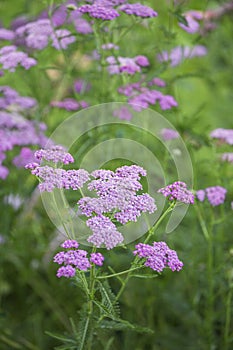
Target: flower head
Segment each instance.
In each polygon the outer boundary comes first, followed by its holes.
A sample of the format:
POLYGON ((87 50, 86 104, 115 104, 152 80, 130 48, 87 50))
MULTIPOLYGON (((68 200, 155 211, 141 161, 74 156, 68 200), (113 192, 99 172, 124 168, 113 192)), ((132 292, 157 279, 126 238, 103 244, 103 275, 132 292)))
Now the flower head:
POLYGON ((198 190, 196 193, 197 199, 202 202, 204 201, 205 197, 206 197, 209 202, 212 206, 216 206, 220 205, 224 203, 227 191, 224 187, 218 186, 211 186, 213 187, 209 187, 203 190, 198 190))
POLYGON ((158 192, 162 194, 170 200, 170 201, 175 200, 188 204, 193 204, 194 202, 194 196, 192 192, 187 189, 187 185, 184 182, 178 181, 176 182, 158 190, 158 192))
POLYGON ((104 256, 100 253, 92 253, 90 259, 87 257, 88 253, 84 250, 78 249, 79 243, 75 240, 67 240, 60 245, 67 250, 59 252, 55 255, 53 261, 58 264, 63 266, 60 267, 57 272, 57 277, 62 277, 70 278, 75 276, 77 270, 83 271, 87 271, 91 267, 91 263, 99 266, 103 266, 104 256))
POLYGON ((158 14, 151 8, 147 6, 145 6, 139 3, 132 4, 128 4, 127 2, 127 4, 123 4, 119 9, 129 15, 134 15, 142 18, 153 17, 157 17, 158 14))
POLYGON ((219 128, 214 130, 210 133, 210 137, 213 138, 219 139, 226 143, 230 145, 233 145, 233 129, 227 129, 219 128))
POLYGON ((165 267, 169 267, 172 271, 179 271, 183 268, 183 263, 179 260, 176 252, 175 251, 170 249, 165 242, 154 242, 152 246, 147 244, 140 243, 135 246, 136 250, 134 251, 134 255, 136 255, 141 258, 145 258, 146 260, 144 264, 146 266, 158 272, 162 272, 165 267))
POLYGON ((164 140, 167 141, 174 139, 180 138, 179 137, 179 133, 175 130, 167 128, 163 128, 161 131, 161 135, 164 140))

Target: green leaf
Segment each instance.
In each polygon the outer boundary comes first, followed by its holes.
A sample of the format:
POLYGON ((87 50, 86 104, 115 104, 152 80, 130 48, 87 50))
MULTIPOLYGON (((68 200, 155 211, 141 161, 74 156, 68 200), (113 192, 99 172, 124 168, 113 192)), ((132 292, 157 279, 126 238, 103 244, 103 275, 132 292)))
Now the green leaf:
POLYGON ((125 330, 125 329, 134 331, 140 333, 148 333, 152 334, 153 332, 154 331, 148 328, 133 324, 125 320, 119 319, 113 319, 111 320, 102 320, 99 324, 99 328, 103 329, 120 330, 125 330))
POLYGON ((71 343, 75 344, 75 340, 71 338, 65 336, 59 335, 61 334, 54 333, 47 331, 45 333, 50 336, 58 340, 60 340, 64 342, 71 343))
POLYGON ((184 24, 185 26, 189 27, 188 23, 185 17, 179 13, 177 12, 173 12, 174 17, 176 17, 180 23, 184 24))
POLYGON ((142 278, 146 279, 151 278, 155 278, 159 276, 156 274, 151 275, 153 274, 141 274, 143 275, 138 274, 134 274, 132 275, 131 276, 131 277, 142 278))
POLYGON ((120 315, 119 305, 117 301, 116 303, 116 298, 114 294, 111 289, 110 285, 109 285, 108 281, 101 282, 99 281, 99 290, 101 294, 102 299, 100 304, 103 306, 107 313, 113 317, 119 317, 120 315))

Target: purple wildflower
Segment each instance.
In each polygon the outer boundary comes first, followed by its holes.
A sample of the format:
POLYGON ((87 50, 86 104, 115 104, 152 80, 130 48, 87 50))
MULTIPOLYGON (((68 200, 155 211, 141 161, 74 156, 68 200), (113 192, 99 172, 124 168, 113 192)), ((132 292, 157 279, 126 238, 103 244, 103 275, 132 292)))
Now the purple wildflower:
POLYGON ((164 140, 167 141, 174 139, 180 138, 179 137, 179 133, 175 130, 167 128, 165 128, 161 130, 161 135, 164 140))
POLYGON ((179 23, 179 26, 187 32, 191 34, 193 34, 199 31, 200 26, 199 21, 203 19, 203 13, 204 12, 191 10, 192 11, 185 12, 183 16, 184 16, 187 22, 187 25, 183 24, 184 23, 179 23))
POLYGON ((20 152, 20 154, 13 159, 13 164, 18 167, 24 167, 29 163, 33 163, 35 160, 34 153, 31 149, 27 147, 23 147, 20 152))
POLYGON ((21 26, 16 29, 16 34, 18 38, 24 38, 26 46, 34 49, 41 50, 47 47, 49 40, 51 33, 52 35, 53 29, 51 23, 49 19, 39 19, 39 20, 32 22, 24 24, 26 25, 21 26))
POLYGON ((150 65, 149 61, 146 56, 140 55, 141 56, 136 56, 135 59, 136 64, 138 64, 140 66, 145 67, 150 65))
POLYGON ((119 16, 119 13, 114 9, 110 7, 102 6, 101 3, 95 3, 91 5, 84 5, 79 7, 78 10, 81 13, 88 13, 90 17, 94 18, 98 18, 104 20, 112 20, 119 16))
POLYGON ((210 133, 210 137, 213 138, 219 139, 226 143, 230 145, 233 145, 233 129, 227 129, 219 128, 214 130, 210 133))
POLYGON ((69 30, 65 29, 59 29, 52 33, 51 36, 52 42, 52 46, 58 50, 65 49, 67 49, 68 46, 76 40, 74 36, 72 35, 71 34, 69 30))
POLYGON ((52 101, 50 104, 51 106, 67 110, 68 111, 75 111, 81 108, 87 108, 89 104, 84 101, 79 101, 79 102, 75 99, 71 98, 67 98, 62 101, 52 101))
POLYGON ((43 191, 52 192, 54 188, 60 188, 77 190, 83 187, 84 183, 89 180, 89 176, 88 172, 82 169, 76 170, 69 170, 67 171, 63 169, 57 168, 53 168, 49 166, 38 166, 37 167, 35 163, 30 164, 26 165, 27 170, 32 168, 31 173, 36 176, 41 180, 39 187, 40 191, 45 192, 43 191))
POLYGON ((92 253, 90 259, 90 261, 96 265, 101 266, 103 265, 104 257, 101 253, 92 253))
POLYGON ((223 153, 221 157, 222 160, 225 161, 230 162, 228 163, 233 163, 233 153, 223 153))
POLYGON ((119 56, 116 61, 115 56, 110 56, 106 58, 107 63, 109 64, 108 69, 109 73, 112 74, 118 74, 126 72, 127 73, 131 75, 135 74, 137 72, 141 72, 141 67, 149 66, 149 62, 146 56, 137 56, 134 58, 123 57, 119 56))
POLYGON ((224 203, 227 191, 226 189, 220 186, 212 186, 214 187, 209 187, 204 190, 198 190, 196 193, 197 199, 202 202, 204 201, 205 197, 206 196, 209 202, 212 206, 217 206, 224 203))
POLYGON ((14 39, 15 37, 15 33, 11 30, 9 30, 4 28, 0 28, 0 40, 6 40, 10 41, 14 39))
POLYGON ((72 163, 75 161, 74 160, 70 153, 67 153, 65 149, 61 146, 57 145, 52 147, 48 149, 42 149, 35 152, 35 158, 39 160, 40 161, 43 159, 55 163, 62 162, 60 163, 67 164, 72 163))
POLYGON ((103 245, 109 250, 113 248, 119 244, 123 242, 123 238, 122 234, 118 231, 116 227, 109 218, 102 215, 98 215, 100 216, 95 216, 87 220, 86 224, 92 230, 93 234, 89 237, 88 237, 87 241, 91 243, 95 246, 97 247, 101 247, 103 245))
POLYGON ((114 116, 120 118, 118 119, 127 120, 131 120, 133 116, 129 110, 129 108, 125 106, 120 107, 119 109, 115 109, 113 112, 113 114, 114 116))
POLYGON ((102 266, 104 259, 103 255, 100 253, 92 253, 89 262, 87 251, 79 249, 78 250, 79 244, 76 240, 67 240, 61 244, 61 247, 66 249, 66 251, 61 251, 55 255, 53 261, 58 264, 63 266, 58 269, 57 273, 57 277, 61 277, 63 276, 69 278, 74 277, 77 269, 81 271, 87 271, 91 266, 90 262, 94 263, 95 265, 102 266), (69 249, 73 247, 75 249, 69 249))
POLYGON ((136 4, 125 4, 119 7, 119 9, 129 15, 133 15, 144 18, 149 17, 156 17, 158 14, 151 8, 143 5, 139 3, 134 3, 136 4))
MULTIPOLYGON (((6 109, 7 107, 8 111, 10 109, 16 111, 20 111, 25 109, 29 109, 35 106, 36 106, 37 102, 34 98, 20 96, 17 91, 13 89, 8 86, 1 86, 0 89, 0 93, 4 94, 2 95, 4 96, 0 98, 0 108, 6 109)), ((5 119, 4 116, 3 119, 5 119)))
POLYGON ((212 206, 217 206, 224 203, 227 191, 226 189, 220 186, 212 186, 214 187, 209 187, 205 189, 207 197, 207 198, 209 202, 212 206))
MULTIPOLYGON (((43 147, 47 140, 47 139, 44 135, 44 125, 36 122, 25 119, 22 115, 14 112, 11 113, 3 111, 0 111, 0 165, 6 157, 6 152, 12 150, 16 146, 24 146, 35 145, 43 147)), ((21 97, 20 97, 16 91, 6 86, 4 86, 0 89, 0 93, 2 90, 4 97, 0 100, 0 104, 4 109, 4 106, 9 109, 13 109, 13 105, 17 110, 18 106, 13 102, 18 100, 21 105, 20 109, 27 108, 34 103, 34 99, 26 101, 21 97)), ((17 166, 24 166, 26 162, 30 161, 30 162, 34 161, 32 153, 29 149, 25 147, 21 149, 20 154, 13 159, 13 163, 17 166)), ((5 179, 8 173, 8 169, 2 166, 1 173, 1 177, 5 179)))
POLYGON ((193 47, 192 48, 187 46, 183 47, 179 46, 172 49, 170 53, 166 51, 164 51, 160 54, 157 57, 160 62, 170 62, 170 66, 173 67, 179 65, 185 58, 189 58, 205 56, 207 53, 207 48, 201 45, 197 45, 193 47))
POLYGON ((9 170, 4 166, 0 164, 0 178, 4 180, 5 180, 9 173, 9 170))
POLYGON ((80 79, 79 79, 74 82, 74 88, 77 93, 81 94, 85 92, 87 92, 91 89, 91 85, 84 80, 80 79))
POLYGON ((116 45, 112 43, 106 43, 108 44, 103 44, 102 47, 103 50, 119 50, 119 46, 116 45))
POLYGON ((149 83, 148 81, 148 86, 158 85, 156 86, 160 87, 165 87, 166 85, 165 81, 157 77, 153 78, 149 83))
POLYGON ((2 64, 2 68, 5 70, 9 70, 10 72, 14 72, 16 67, 20 65, 27 70, 28 69, 29 69, 37 64, 37 61, 33 58, 27 57, 29 56, 25 53, 17 50, 16 46, 6 46, 1 49, 0 50, 0 64, 2 64))
POLYGON ((91 228, 93 235, 88 238, 88 241, 99 247, 104 244, 107 249, 111 249, 123 241, 123 237, 120 232, 118 232, 115 226, 108 217, 104 216, 105 213, 112 214, 115 219, 120 223, 125 224, 130 221, 137 221, 137 218, 144 212, 152 213, 157 209, 153 198, 148 194, 137 195, 137 191, 141 190, 142 186, 139 181, 141 176, 146 176, 146 171, 142 168, 133 164, 132 166, 124 166, 119 168, 114 172, 107 170, 96 170, 91 174, 95 179, 88 184, 88 189, 91 191, 96 191, 98 197, 85 197, 79 200, 78 204, 82 214, 92 218, 87 220, 86 224, 91 228))
MULTIPOLYGON (((161 92, 157 90, 149 90, 149 86, 153 85, 153 81, 148 83, 148 87, 142 86, 143 80, 135 83, 129 84, 122 86, 118 89, 118 92, 128 97, 128 102, 132 107, 135 111, 140 111, 147 108, 151 105, 153 105, 157 102, 159 103, 162 110, 170 109, 174 107, 178 106, 178 104, 174 97, 169 95, 165 95, 161 92)), ((154 81, 159 85, 164 87, 164 82, 159 79, 159 81, 154 81)))
POLYGON ((196 192, 196 196, 199 201, 203 202, 205 198, 205 190, 199 190, 197 191, 196 192))
POLYGON ((77 241, 73 240, 68 240, 64 241, 61 245, 62 248, 67 248, 65 249, 73 248, 77 248, 79 247, 79 243, 77 241))
POLYGON ((140 243, 135 246, 136 250, 133 253, 141 258, 145 258, 146 260, 144 264, 146 266, 158 272, 162 272, 165 267, 169 267, 172 271, 179 271, 183 268, 183 264, 178 258, 177 253, 173 250, 170 249, 165 242, 154 242, 152 247, 151 245, 140 243))
POLYGON ((56 275, 58 278, 63 277, 69 278, 74 277, 76 272, 75 268, 70 265, 65 265, 67 266, 63 266, 59 268, 56 275))
POLYGON ((184 182, 178 181, 176 182, 158 190, 158 192, 162 194, 170 200, 170 201, 175 200, 188 204, 193 204, 194 202, 194 196, 192 192, 187 189, 187 185, 184 182))

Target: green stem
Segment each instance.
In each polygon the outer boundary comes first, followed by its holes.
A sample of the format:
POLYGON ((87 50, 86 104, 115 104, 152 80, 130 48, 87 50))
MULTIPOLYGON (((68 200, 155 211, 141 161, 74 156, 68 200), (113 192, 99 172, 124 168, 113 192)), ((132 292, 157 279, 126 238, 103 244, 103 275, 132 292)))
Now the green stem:
POLYGON ((213 345, 214 339, 213 321, 214 319, 214 282, 213 278, 214 270, 213 242, 212 227, 213 229, 212 220, 209 231, 204 220, 198 204, 195 204, 195 208, 200 225, 204 236, 207 242, 207 282, 208 288, 207 286, 208 293, 206 297, 206 317, 205 315, 206 323, 205 329, 206 331, 206 336, 208 343, 208 349, 211 350, 213 345))
POLYGON ((231 317, 231 313, 232 295, 232 288, 231 285, 227 296, 226 303, 226 317, 225 321, 224 336, 224 350, 228 350, 229 348, 230 341, 229 338, 230 329, 231 317))
MULTIPOLYGON (((164 212, 158 220, 152 227, 149 231, 148 235, 144 242, 145 245, 150 239, 161 223, 167 215, 168 213, 172 211, 176 203, 174 202, 172 202, 165 212, 164 212)), ((115 299, 114 304, 118 301, 124 290, 131 276, 131 272, 140 267, 136 266, 135 268, 127 270, 128 272, 128 274, 123 282, 119 291, 115 299)), ((137 256, 136 256, 131 264, 132 267, 136 265, 134 264, 137 264, 140 258, 137 256)))
POLYGON ((104 279, 111 278, 117 276, 119 276, 125 274, 129 272, 131 272, 135 270, 137 270, 145 266, 139 266, 132 269, 129 269, 121 272, 112 274, 110 275, 97 277, 97 279, 104 279))
POLYGON ((145 245, 150 239, 157 229, 161 223, 168 214, 168 213, 172 211, 176 203, 174 202, 172 202, 168 208, 166 210, 160 217, 152 227, 149 231, 148 235, 144 242, 145 245))

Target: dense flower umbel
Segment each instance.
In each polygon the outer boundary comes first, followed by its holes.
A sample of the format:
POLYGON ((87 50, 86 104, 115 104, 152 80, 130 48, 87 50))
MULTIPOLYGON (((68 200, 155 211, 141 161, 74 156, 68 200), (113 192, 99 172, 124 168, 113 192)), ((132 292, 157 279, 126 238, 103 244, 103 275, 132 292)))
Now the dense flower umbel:
POLYGON ((83 169, 75 170, 69 170, 67 171, 63 169, 57 168, 58 169, 48 166, 40 166, 36 163, 30 163, 25 166, 26 169, 30 169, 32 174, 37 176, 40 180, 39 188, 41 192, 52 192, 56 188, 62 189, 62 188, 66 189, 70 189, 77 190, 83 187, 84 183, 89 180, 89 176, 88 172, 83 169))
MULTIPOLYGON (((11 113, 7 112, 3 110, 4 111, 0 111, 0 178, 5 179, 9 173, 8 169, 4 166, 2 164, 6 157, 6 152, 12 150, 16 146, 21 146, 35 145, 43 147, 47 140, 47 139, 44 135, 44 131, 46 128, 44 124, 28 120, 21 115, 15 112, 11 113)), ((18 97, 20 99, 18 101, 21 105, 20 109, 27 108, 35 102, 34 99, 26 101, 23 101, 22 99, 15 90, 3 86, 4 90, 4 97, 0 101, 0 105, 6 105, 6 108, 14 108, 10 101, 16 101, 18 97)), ((28 148, 23 148, 20 152, 20 154, 14 158, 13 163, 17 166, 23 166, 29 161, 33 161, 33 156, 28 148)), ((15 108, 18 109, 18 107, 15 103, 15 108)))
POLYGON ((140 243, 135 246, 136 250, 133 253, 139 257, 141 258, 145 258, 146 260, 144 264, 146 266, 158 272, 162 272, 165 267, 169 267, 172 271, 179 271, 183 268, 183 264, 178 258, 177 253, 173 250, 170 249, 165 242, 154 242, 152 246, 147 244, 140 243))
POLYGON ((68 111, 76 111, 82 108, 86 108, 89 106, 87 102, 83 101, 79 101, 79 103, 76 99, 72 98, 66 98, 62 101, 52 101, 50 104, 51 106, 67 110, 68 111))
POLYGON ((140 111, 147 108, 151 105, 153 105, 158 102, 160 104, 160 108, 163 110, 171 109, 173 107, 177 107, 178 105, 177 101, 175 100, 173 96, 169 95, 165 95, 161 92, 157 90, 152 89, 148 88, 154 84, 161 87, 165 86, 163 81, 158 80, 148 82, 147 86, 143 86, 143 81, 141 81, 123 86, 118 89, 118 92, 128 97, 128 102, 132 107, 135 111, 140 111))
POLYGON ((157 209, 153 198, 146 194, 137 195, 137 191, 141 190, 142 186, 139 181, 141 176, 146 176, 146 171, 142 168, 133 164, 132 166, 125 166, 118 168, 115 172, 108 170, 96 170, 90 175, 96 179, 88 183, 88 190, 97 192, 97 197, 85 197, 79 200, 78 204, 82 214, 92 218, 87 220, 86 224, 91 228, 93 235, 88 238, 88 241, 99 247, 103 245, 108 249, 110 249, 123 242, 123 237, 109 217, 105 216, 105 214, 112 214, 110 215, 123 225, 130 221, 137 221, 137 218, 144 212, 152 213, 157 209))
POLYGON ((108 71, 111 75, 115 74, 126 73, 132 75, 136 73, 137 72, 141 72, 141 67, 144 67, 149 66, 149 62, 146 56, 137 56, 133 58, 124 57, 118 56, 117 59, 113 56, 109 56, 106 60, 109 65, 108 67, 108 71))
MULTIPOLYGON (((141 214, 146 212, 152 213, 157 209, 154 200, 149 194, 145 193, 138 195, 137 192, 143 188, 139 181, 142 176, 146 176, 146 172, 142 167, 135 165, 118 167, 115 172, 108 170, 99 170, 93 171, 90 175, 84 169, 74 170, 66 170, 48 165, 42 166, 35 162, 26 165, 26 168, 31 170, 32 174, 37 176, 41 182, 39 185, 41 191, 52 192, 54 188, 58 188, 71 189, 75 190, 79 189, 88 181, 88 190, 96 192, 97 197, 83 197, 78 201, 79 213, 88 217, 86 224, 91 230, 92 234, 88 237, 87 241, 98 247, 104 246, 108 249, 111 249, 123 242, 123 237, 115 225, 112 220, 118 221, 123 225, 130 221, 136 221, 141 214)), ((54 146, 47 150, 40 150, 35 152, 35 157, 40 161, 44 159, 56 164, 59 162, 65 164, 73 162, 73 157, 60 146, 54 146)))
POLYGON ((12 45, 13 46, 6 46, 0 49, 0 64, 2 64, 2 68, 11 72, 14 72, 18 65, 19 65, 27 70, 36 65, 37 61, 33 58, 29 57, 26 53, 19 51, 17 51, 17 47, 12 45))
POLYGON ((187 24, 188 25, 182 24, 184 23, 179 23, 179 26, 187 32, 191 34, 193 34, 199 31, 200 26, 199 21, 203 19, 204 15, 205 14, 201 11, 190 10, 192 11, 187 11, 183 16, 185 17, 187 24))
POLYGON ((192 192, 187 189, 187 185, 184 182, 178 181, 176 182, 158 190, 159 193, 161 193, 170 200, 170 201, 175 200, 188 204, 193 204, 194 202, 194 196, 192 192))
POLYGON ((76 40, 74 36, 66 29, 54 29, 49 19, 39 19, 39 20, 32 22, 26 24, 16 29, 16 34, 18 38, 24 38, 26 46, 34 49, 41 50, 48 46, 49 42, 51 41, 53 47, 58 50, 65 49, 72 43, 76 40))
POLYGON ((112 20, 119 16, 119 13, 114 9, 113 8, 102 5, 101 6, 101 2, 98 2, 91 5, 84 5, 78 8, 78 11, 81 13, 88 13, 90 17, 96 18, 104 20, 112 20))
POLYGON ((213 138, 219 139, 228 144, 233 145, 233 129, 227 129, 219 128, 214 130, 210 133, 210 137, 213 138))
POLYGON ((163 128, 161 131, 161 135, 164 140, 167 141, 174 139, 180 138, 179 137, 179 133, 175 130, 167 128, 163 128))
POLYGON ((103 266, 104 256, 100 253, 92 253, 90 259, 87 257, 88 253, 84 250, 78 249, 79 245, 77 241, 73 240, 67 240, 61 244, 61 247, 67 249, 66 251, 61 251, 55 255, 53 261, 63 266, 60 267, 57 272, 57 277, 62 277, 62 276, 67 278, 74 277, 77 269, 81 271, 87 271, 91 267, 91 263, 99 266, 103 266))
POLYGON ((63 147, 58 145, 54 146, 53 146, 48 149, 42 149, 35 152, 35 158, 41 161, 42 159, 53 162, 53 163, 57 163, 59 162, 65 164, 73 163, 75 161, 74 160, 70 153, 67 153, 63 147))
POLYGON ((119 9, 129 15, 133 15, 144 18, 149 17, 155 17, 157 16, 157 12, 156 12, 151 8, 147 6, 145 6, 139 3, 134 3, 136 4, 125 4, 121 6, 120 7, 119 9))
POLYGON ((168 51, 164 51, 160 54, 157 57, 160 63, 161 62, 170 62, 170 66, 173 67, 178 65, 182 62, 187 58, 199 57, 204 56, 207 54, 207 50, 205 46, 199 45, 197 45, 193 47, 189 47, 187 46, 183 47, 179 46, 172 49, 170 53, 168 51))
POLYGON ((212 206, 216 206, 220 205, 224 203, 227 191, 224 187, 218 186, 212 186, 214 187, 209 187, 203 190, 198 190, 196 193, 197 199, 202 202, 204 201, 205 197, 207 197, 207 199, 212 206))

